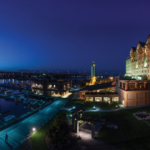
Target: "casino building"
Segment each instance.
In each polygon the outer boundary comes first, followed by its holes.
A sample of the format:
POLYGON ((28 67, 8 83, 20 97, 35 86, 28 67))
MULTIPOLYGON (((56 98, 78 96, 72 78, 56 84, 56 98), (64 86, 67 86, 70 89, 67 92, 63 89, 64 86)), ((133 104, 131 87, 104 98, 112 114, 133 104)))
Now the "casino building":
POLYGON ((138 42, 137 47, 131 47, 130 54, 126 61, 126 73, 124 77, 120 77, 119 82, 118 80, 118 85, 119 99, 122 104, 126 107, 149 105, 150 105, 150 62, 150 35, 149 35, 145 43, 143 42, 138 42))
POLYGON ((125 76, 138 77, 140 77, 147 76, 149 80, 150 78, 150 35, 149 35, 145 43, 143 42, 138 42, 137 47, 131 47, 130 54, 131 55, 127 58, 126 63, 126 72, 125 76))

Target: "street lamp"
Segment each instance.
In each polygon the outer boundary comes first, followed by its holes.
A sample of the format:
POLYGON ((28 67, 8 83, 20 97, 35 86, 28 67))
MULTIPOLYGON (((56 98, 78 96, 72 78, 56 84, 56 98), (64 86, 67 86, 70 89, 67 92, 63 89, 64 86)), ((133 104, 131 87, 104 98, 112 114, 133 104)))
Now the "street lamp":
POLYGON ((32 131, 35 132, 36 128, 32 128, 32 131))

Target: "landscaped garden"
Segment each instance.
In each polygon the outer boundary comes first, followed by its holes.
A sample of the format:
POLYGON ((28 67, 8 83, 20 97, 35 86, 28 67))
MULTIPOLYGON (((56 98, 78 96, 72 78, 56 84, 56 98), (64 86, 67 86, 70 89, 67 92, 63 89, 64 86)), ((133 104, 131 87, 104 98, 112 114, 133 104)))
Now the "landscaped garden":
MULTIPOLYGON (((98 135, 99 138, 103 141, 110 144, 115 146, 121 150, 137 150, 150 149, 150 126, 148 126, 143 120, 139 120, 132 114, 139 111, 143 111, 145 110, 150 113, 150 108, 149 106, 147 107, 140 108, 128 109, 121 110, 114 112, 100 112, 100 116, 102 119, 106 119, 106 121, 118 126, 118 129, 115 130, 111 129, 105 127, 101 129, 98 135)), ((60 114, 65 112, 69 117, 70 122, 71 120, 71 112, 67 111, 59 111, 55 116, 40 129, 33 135, 31 136, 32 146, 33 146, 33 150, 46 150, 47 148, 44 140, 47 132, 48 132, 49 128, 53 126, 53 122, 56 117, 60 114)), ((83 112, 83 116, 92 117, 99 117, 99 112, 83 112)), ((78 106, 82 105, 81 101, 79 100, 75 102, 78 106)), ((68 102, 73 106, 74 102, 70 101, 72 102, 68 102)), ((147 120, 147 122, 150 122, 150 120, 147 120)))
POLYGON ((31 139, 32 143, 33 150, 47 150, 46 144, 45 143, 45 139, 46 135, 49 130, 49 128, 53 126, 53 123, 56 117, 63 113, 65 113, 69 116, 71 114, 70 112, 61 110, 62 111, 60 111, 50 120, 42 127, 34 134, 32 135, 30 139, 31 139))
POLYGON ((82 107, 86 110, 95 110, 93 109, 98 108, 102 110, 109 110, 119 108, 119 105, 116 103, 109 104, 104 102, 98 103, 94 102, 90 102, 82 103, 84 102, 80 99, 70 99, 65 105, 66 108, 68 108, 72 109, 78 107, 82 107))
MULTIPOLYGON (((101 117, 106 119, 106 121, 118 126, 118 129, 116 130, 106 128, 102 128, 99 133, 98 136, 99 136, 101 140, 105 141, 107 143, 114 145, 120 149, 121 150, 137 150, 150 149, 150 126, 149 126, 142 120, 136 120, 138 119, 134 117, 132 113, 134 113, 138 111, 142 111, 145 110, 145 107, 141 108, 132 109, 124 110, 120 110, 116 112, 101 112, 100 115, 101 117)), ((84 115, 91 116, 99 116, 98 112, 92 113, 86 113, 85 111, 84 115)), ((150 107, 146 107, 146 109, 150 114, 150 107)))

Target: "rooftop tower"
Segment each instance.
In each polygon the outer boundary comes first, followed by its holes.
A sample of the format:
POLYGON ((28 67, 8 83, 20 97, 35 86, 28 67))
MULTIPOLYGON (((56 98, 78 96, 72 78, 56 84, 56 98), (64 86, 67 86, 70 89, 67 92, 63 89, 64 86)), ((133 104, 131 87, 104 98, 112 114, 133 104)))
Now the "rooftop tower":
POLYGON ((95 63, 94 61, 91 65, 91 77, 95 77, 95 63))

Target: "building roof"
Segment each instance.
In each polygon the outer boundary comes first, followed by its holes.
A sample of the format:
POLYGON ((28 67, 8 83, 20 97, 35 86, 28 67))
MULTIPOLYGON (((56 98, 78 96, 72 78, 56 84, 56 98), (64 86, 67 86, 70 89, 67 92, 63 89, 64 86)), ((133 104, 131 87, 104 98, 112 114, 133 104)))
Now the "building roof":
POLYGON ((114 87, 116 85, 112 84, 115 82, 109 82, 105 83, 99 84, 88 86, 87 86, 84 88, 79 91, 88 91, 100 89, 111 87, 114 87))
POLYGON ((146 43, 142 42, 139 41, 140 45, 143 47, 146 45, 144 44, 146 43))
POLYGON ((136 51, 136 47, 130 47, 134 50, 132 51, 136 51))

